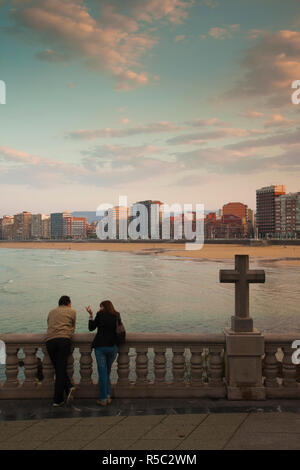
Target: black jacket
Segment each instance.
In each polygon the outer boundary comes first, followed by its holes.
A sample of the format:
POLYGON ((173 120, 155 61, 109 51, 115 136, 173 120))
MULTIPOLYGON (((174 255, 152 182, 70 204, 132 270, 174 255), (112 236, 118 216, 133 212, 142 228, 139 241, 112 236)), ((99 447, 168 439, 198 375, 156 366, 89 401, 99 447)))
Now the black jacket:
MULTIPOLYGON (((116 329, 118 317, 108 313, 99 311, 96 315, 95 319, 90 319, 88 327, 90 331, 94 331, 97 327, 97 332, 95 337, 92 343, 92 348, 104 346, 111 347, 117 344, 116 337, 116 329)), ((118 316, 120 315, 118 312, 118 316)))

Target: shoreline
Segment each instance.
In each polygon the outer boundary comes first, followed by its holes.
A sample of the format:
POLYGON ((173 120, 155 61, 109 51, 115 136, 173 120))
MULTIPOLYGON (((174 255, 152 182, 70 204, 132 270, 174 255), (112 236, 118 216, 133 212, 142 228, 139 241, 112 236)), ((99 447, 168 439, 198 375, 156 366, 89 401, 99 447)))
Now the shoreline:
POLYGON ((185 250, 185 243, 179 244, 170 243, 150 242, 113 243, 107 242, 103 243, 95 242, 84 243, 64 242, 31 242, 1 241, 0 248, 27 249, 42 249, 63 250, 86 251, 126 252, 141 255, 170 256, 179 259, 198 261, 210 261, 219 262, 231 260, 234 261, 234 254, 248 254, 251 260, 267 263, 274 263, 283 265, 300 266, 300 245, 276 245, 254 246, 235 244, 205 244, 201 250, 185 250))

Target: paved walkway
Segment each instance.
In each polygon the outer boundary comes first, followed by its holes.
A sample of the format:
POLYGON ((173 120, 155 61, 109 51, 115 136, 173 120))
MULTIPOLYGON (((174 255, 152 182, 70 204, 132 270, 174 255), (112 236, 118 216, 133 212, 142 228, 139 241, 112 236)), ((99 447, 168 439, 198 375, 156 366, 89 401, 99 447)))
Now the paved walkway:
MULTIPOLYGON (((244 405, 249 408, 249 404, 233 403, 224 411, 225 402, 212 405, 216 412, 182 412, 184 408, 166 408, 164 412, 157 413, 158 409, 147 409, 147 414, 137 415, 138 410, 134 409, 134 415, 120 413, 120 402, 102 409, 96 407, 94 401, 76 401, 71 408, 53 409, 42 400, 37 407, 37 412, 34 419, 28 418, 32 412, 32 403, 24 400, 21 405, 15 401, 14 415, 11 414, 13 403, 9 401, 0 403, 0 450, 125 450, 174 450, 249 449, 300 449, 300 413, 296 401, 294 411, 284 411, 284 401, 273 412, 271 407, 265 410, 258 405, 250 411, 240 411, 244 405), (44 417, 51 412, 53 417, 44 417)), ((208 408, 207 403, 203 408, 208 408)), ((127 411, 129 406, 127 400, 127 411)))

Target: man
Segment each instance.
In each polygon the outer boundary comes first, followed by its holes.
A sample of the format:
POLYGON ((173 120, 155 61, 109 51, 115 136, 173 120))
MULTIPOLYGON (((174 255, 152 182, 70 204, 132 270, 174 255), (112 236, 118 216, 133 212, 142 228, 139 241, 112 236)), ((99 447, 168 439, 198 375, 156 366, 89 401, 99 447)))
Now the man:
POLYGON ((72 384, 67 373, 67 365, 68 357, 71 352, 71 339, 75 331, 76 319, 76 311, 71 308, 71 299, 67 296, 62 296, 59 300, 59 305, 57 308, 50 311, 47 321, 48 325, 47 333, 45 338, 47 350, 55 370, 55 389, 53 406, 61 406, 65 403, 64 398, 64 392, 66 393, 67 399, 67 403, 72 399, 75 388, 72 384))

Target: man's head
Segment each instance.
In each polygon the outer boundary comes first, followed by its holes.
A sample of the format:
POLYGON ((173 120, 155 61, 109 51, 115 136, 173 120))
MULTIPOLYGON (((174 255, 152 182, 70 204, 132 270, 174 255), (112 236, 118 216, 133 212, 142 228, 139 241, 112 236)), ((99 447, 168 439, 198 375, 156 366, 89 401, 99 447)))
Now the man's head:
POLYGON ((63 295, 65 296, 62 296, 59 300, 59 306, 66 306, 71 307, 71 300, 69 296, 63 295))

